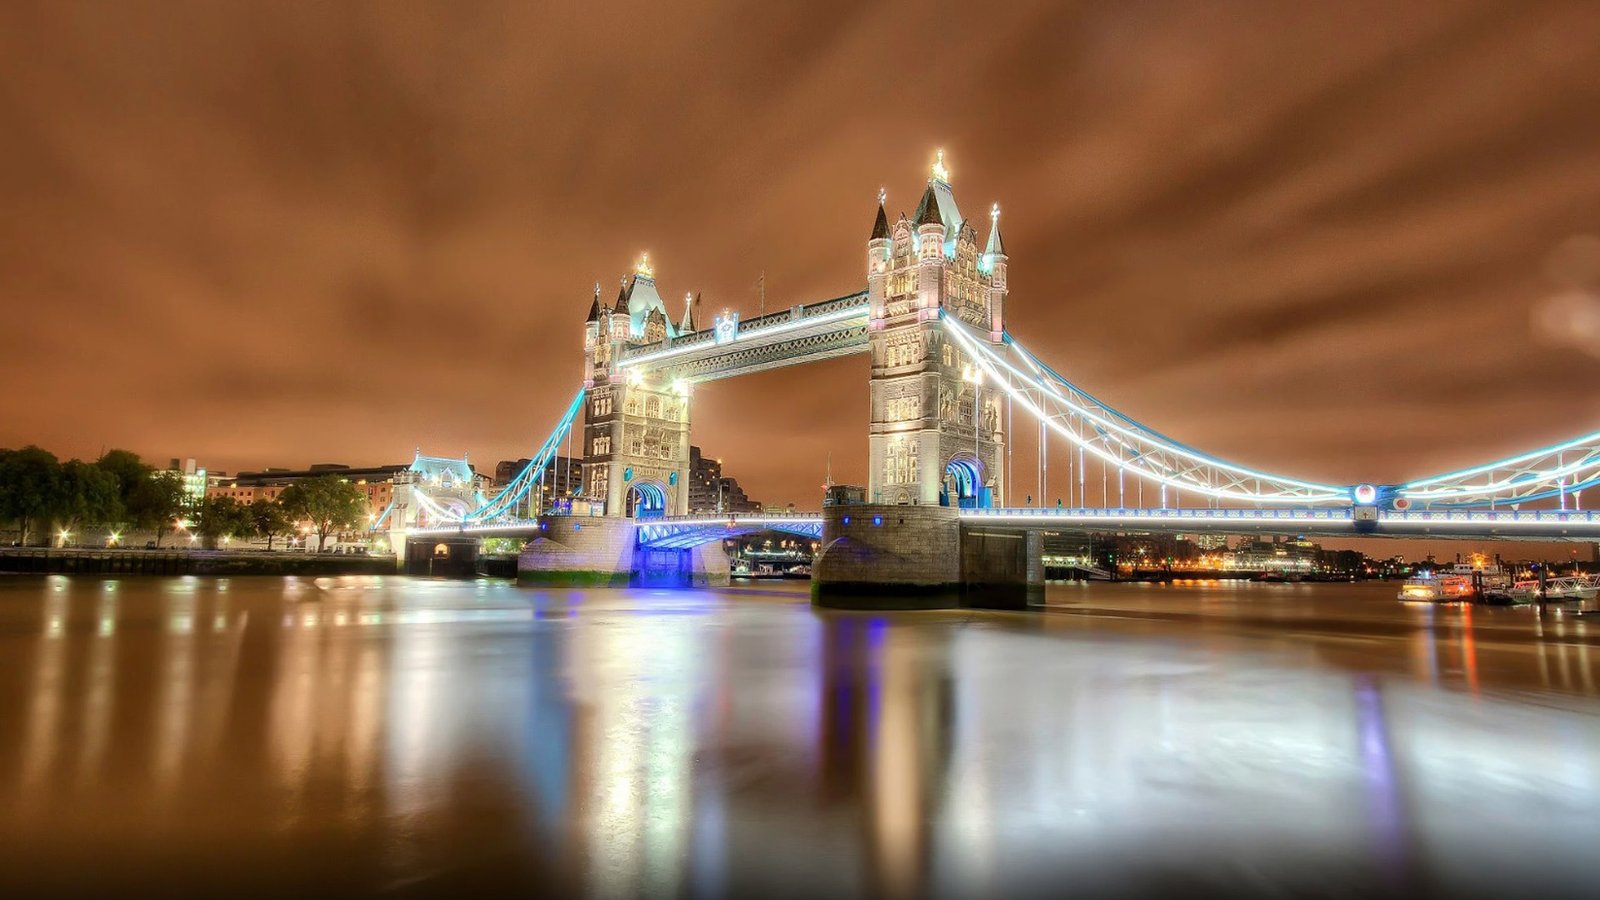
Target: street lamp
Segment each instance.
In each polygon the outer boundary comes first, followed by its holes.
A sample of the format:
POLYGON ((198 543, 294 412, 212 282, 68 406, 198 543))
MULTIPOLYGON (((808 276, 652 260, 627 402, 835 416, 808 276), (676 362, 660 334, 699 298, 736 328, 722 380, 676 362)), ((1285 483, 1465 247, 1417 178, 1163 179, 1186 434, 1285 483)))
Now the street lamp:
POLYGON ((974 459, 975 465, 973 475, 974 481, 972 486, 974 507, 978 506, 979 486, 977 482, 978 477, 978 468, 981 464, 980 441, 980 405, 981 389, 984 379, 982 370, 976 366, 970 364, 963 366, 963 379, 973 385, 974 395, 974 459))

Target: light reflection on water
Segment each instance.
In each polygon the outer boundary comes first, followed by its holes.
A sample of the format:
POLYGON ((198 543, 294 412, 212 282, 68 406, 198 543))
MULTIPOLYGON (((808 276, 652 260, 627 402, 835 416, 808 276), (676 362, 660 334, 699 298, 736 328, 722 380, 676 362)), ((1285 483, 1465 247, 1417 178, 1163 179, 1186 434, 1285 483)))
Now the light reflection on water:
POLYGON ((1563 612, 1399 605, 1384 586, 1236 587, 1060 586, 1047 613, 817 613, 796 592, 524 591, 510 585, 375 578, 53 578, 0 580, 0 863, 26 887, 65 890, 154 880, 166 888, 438 892, 482 884, 555 893, 743 895, 763 888, 901 897, 1075 887, 1084 894, 1158 890, 1193 881, 1231 893, 1349 884, 1382 892, 1489 890, 1516 884, 1554 891, 1600 872, 1588 847, 1600 798, 1600 728, 1586 622, 1563 612))

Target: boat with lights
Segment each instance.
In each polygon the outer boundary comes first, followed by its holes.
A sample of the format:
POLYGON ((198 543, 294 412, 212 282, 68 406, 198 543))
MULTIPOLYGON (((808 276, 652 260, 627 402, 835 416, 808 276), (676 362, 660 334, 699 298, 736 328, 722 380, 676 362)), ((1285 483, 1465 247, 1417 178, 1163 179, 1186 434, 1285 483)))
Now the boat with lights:
POLYGON ((1478 565, 1458 563, 1448 568, 1419 574, 1407 580, 1398 595, 1399 600, 1427 602, 1469 602, 1483 595, 1506 593, 1512 586, 1509 576, 1496 564, 1478 565))

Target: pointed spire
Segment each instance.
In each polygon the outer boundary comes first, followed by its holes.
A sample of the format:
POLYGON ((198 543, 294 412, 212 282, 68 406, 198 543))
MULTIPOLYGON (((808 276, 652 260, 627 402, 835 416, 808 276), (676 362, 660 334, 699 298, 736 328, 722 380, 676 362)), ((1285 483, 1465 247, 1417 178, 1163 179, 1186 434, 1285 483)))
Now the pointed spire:
POLYGON ((997 255, 1004 256, 1005 252, 998 223, 1000 215, 1000 209, 998 203, 994 203, 990 212, 992 225, 985 252, 992 257, 997 255))
POLYGON ((913 223, 918 226, 934 224, 943 225, 943 221, 937 198, 934 192, 933 184, 931 180, 919 203, 913 223))
POLYGON ((635 270, 636 274, 644 277, 653 279, 653 268, 649 261, 648 252, 643 252, 637 265, 635 270))
POLYGON ((625 276, 621 281, 618 298, 613 308, 613 314, 628 314, 628 282, 625 276))
POLYGON ((600 294, 600 285, 598 281, 595 283, 593 301, 590 310, 586 319, 586 323, 595 323, 599 321, 601 313, 600 294))
POLYGON ((889 232, 885 208, 886 196, 886 189, 880 188, 878 195, 878 207, 872 232, 869 240, 889 239, 889 232))
POLYGON ((944 153, 942 149, 936 150, 936 159, 930 170, 930 181, 942 183, 946 185, 950 185, 950 173, 944 162, 944 153))
POLYGON ((699 294, 685 293, 685 309, 679 327, 680 333, 690 333, 696 331, 693 309, 699 302, 699 294))

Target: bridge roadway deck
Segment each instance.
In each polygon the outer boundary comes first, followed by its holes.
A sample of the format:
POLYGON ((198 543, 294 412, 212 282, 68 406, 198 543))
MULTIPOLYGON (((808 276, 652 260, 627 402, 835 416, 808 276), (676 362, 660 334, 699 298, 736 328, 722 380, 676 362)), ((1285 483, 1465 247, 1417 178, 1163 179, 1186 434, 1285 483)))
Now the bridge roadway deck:
MULTIPOLYGON (((1600 541, 1600 512, 1589 510, 1441 510, 1403 511, 1338 508, 1229 509, 1189 508, 1180 509, 1054 508, 1025 507, 960 510, 963 523, 1091 531, 1162 532, 1204 532, 1231 534, 1297 534, 1320 537, 1421 537, 1500 540, 1600 541)), ((821 536, 821 514, 774 515, 734 514, 715 516, 700 515, 641 521, 641 541, 656 546, 677 546, 694 537, 702 540, 768 529, 821 536)), ((408 535, 419 537, 461 536, 531 536, 541 530, 536 520, 517 521, 413 530, 408 535)))
POLYGON ((1587 510, 1555 510, 1525 511, 1480 509, 1403 511, 1330 507, 1324 508, 1233 509, 1229 508, 1138 509, 1098 508, 1070 509, 1040 508, 1004 508, 961 510, 962 521, 1024 526, 1035 525, 1090 531, 1183 532, 1201 531, 1226 534, 1289 533, 1321 537, 1459 538, 1463 539, 1600 541, 1600 513, 1587 510))
POLYGON ((664 341, 660 344, 626 350, 617 363, 620 370, 644 370, 665 381, 683 380, 695 383, 757 372, 773 368, 823 360, 867 351, 869 306, 865 291, 810 304, 800 305, 752 319, 734 323, 725 331, 712 327, 664 341))

